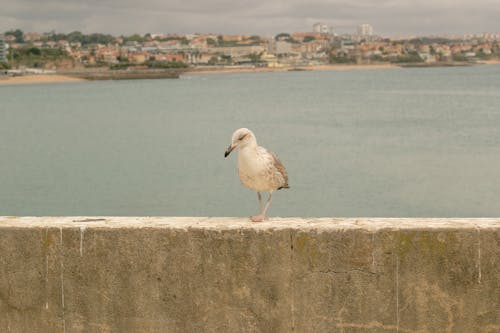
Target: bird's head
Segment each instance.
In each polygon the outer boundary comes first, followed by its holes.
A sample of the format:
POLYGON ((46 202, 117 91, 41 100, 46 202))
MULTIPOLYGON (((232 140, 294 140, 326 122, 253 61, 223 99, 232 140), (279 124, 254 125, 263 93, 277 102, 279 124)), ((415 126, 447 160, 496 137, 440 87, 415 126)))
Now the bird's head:
POLYGON ((232 138, 231 144, 227 149, 225 152, 225 157, 226 157, 236 148, 240 148, 249 145, 256 145, 256 139, 253 133, 253 132, 246 128, 240 128, 233 133, 232 138))

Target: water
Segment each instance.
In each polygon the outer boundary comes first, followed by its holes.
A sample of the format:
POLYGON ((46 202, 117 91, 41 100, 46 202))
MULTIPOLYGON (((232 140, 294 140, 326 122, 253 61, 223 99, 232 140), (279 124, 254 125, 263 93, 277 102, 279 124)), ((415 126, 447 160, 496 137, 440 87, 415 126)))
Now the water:
POLYGON ((257 194, 240 186, 236 170, 236 154, 224 159, 223 154, 235 129, 246 126, 254 131, 259 143, 277 153, 289 171, 291 189, 276 192, 269 212, 271 216, 345 216, 438 217, 500 216, 500 65, 458 68, 404 69, 204 75, 188 75, 179 80, 152 80, 11 86, 0 86, 0 215, 129 215, 248 216, 257 212, 257 194))

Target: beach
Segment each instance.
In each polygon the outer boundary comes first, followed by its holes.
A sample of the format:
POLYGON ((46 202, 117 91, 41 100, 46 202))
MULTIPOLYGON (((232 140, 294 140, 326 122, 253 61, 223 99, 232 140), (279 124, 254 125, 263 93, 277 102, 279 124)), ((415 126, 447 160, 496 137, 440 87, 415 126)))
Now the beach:
POLYGON ((63 75, 51 74, 36 74, 32 75, 17 76, 13 77, 0 78, 0 85, 5 85, 28 84, 34 84, 49 83, 72 82, 77 82, 84 81, 83 79, 71 77, 63 75))

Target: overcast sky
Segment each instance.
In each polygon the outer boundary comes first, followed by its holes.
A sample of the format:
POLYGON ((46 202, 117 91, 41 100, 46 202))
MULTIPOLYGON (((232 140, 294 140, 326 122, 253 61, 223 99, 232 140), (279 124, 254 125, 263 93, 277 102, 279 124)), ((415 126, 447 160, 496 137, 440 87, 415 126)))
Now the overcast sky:
POLYGON ((374 27, 375 33, 384 36, 439 34, 445 33, 454 34, 489 32, 500 33, 500 0, 311 0, 126 0, 0 0, 0 32, 16 28, 26 31, 46 32, 53 30, 60 32, 69 32, 77 30, 87 33, 96 32, 110 33, 116 35, 138 33, 196 33, 251 34, 272 35, 282 32, 311 31, 313 23, 322 22, 332 25, 337 32, 344 33, 354 32, 358 24, 369 23, 374 27))

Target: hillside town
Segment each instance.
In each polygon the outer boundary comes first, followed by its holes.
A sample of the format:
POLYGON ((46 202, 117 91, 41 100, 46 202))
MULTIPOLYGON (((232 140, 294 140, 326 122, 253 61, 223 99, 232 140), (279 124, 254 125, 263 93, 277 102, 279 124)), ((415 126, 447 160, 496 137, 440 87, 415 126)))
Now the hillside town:
POLYGON ((351 34, 337 34, 329 24, 317 23, 308 32, 281 33, 274 36, 205 34, 148 33, 143 35, 117 36, 96 33, 87 35, 77 31, 66 34, 53 32, 43 33, 14 30, 7 31, 0 35, 0 68, 13 71, 29 68, 37 70, 70 71, 100 68, 117 69, 186 68, 234 67, 302 68, 332 64, 350 64, 355 65, 388 63, 406 65, 439 65, 468 64, 500 60, 500 34, 485 33, 460 36, 435 36, 386 38, 376 35, 372 26, 368 24, 363 24, 357 27, 357 31, 351 34))

